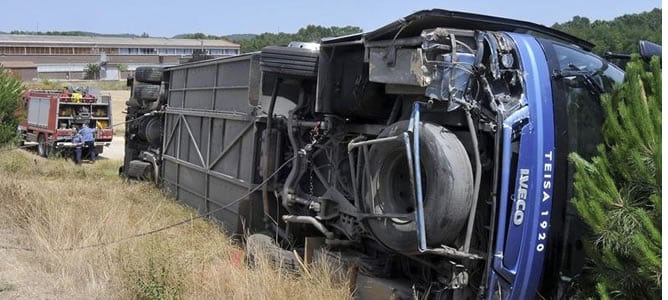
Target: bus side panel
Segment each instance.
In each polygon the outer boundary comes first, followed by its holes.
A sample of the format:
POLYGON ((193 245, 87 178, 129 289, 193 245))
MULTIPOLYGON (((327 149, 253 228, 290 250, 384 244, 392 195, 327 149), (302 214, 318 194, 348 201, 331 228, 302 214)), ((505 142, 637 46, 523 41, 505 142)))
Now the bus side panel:
POLYGON ((231 58, 219 59, 178 66, 170 69, 170 79, 163 137, 163 161, 162 170, 164 185, 167 191, 179 200, 203 213, 209 213, 215 218, 222 222, 225 228, 232 233, 242 233, 242 219, 247 219, 246 212, 239 217, 240 206, 248 208, 250 201, 257 201, 256 197, 244 196, 254 187, 257 162, 256 147, 259 136, 252 107, 248 106, 249 100, 250 71, 253 55, 231 58))

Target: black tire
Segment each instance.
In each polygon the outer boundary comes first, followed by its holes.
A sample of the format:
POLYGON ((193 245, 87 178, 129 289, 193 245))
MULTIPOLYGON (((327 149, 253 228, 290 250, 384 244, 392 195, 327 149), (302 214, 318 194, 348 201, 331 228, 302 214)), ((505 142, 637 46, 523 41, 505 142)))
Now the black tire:
POLYGON ((275 243, 273 239, 269 236, 264 234, 251 234, 246 240, 246 253, 247 261, 250 266, 254 266, 258 264, 261 259, 265 259, 274 266, 294 271, 298 270, 299 265, 293 252, 283 249, 275 243))
MULTIPOLYGON (((425 229, 428 247, 452 244, 459 235, 467 220, 473 200, 473 176, 470 161, 463 145, 453 133, 441 126, 429 123, 420 123, 421 168, 425 218, 425 229)), ((369 162, 372 186, 367 188, 365 199, 367 212, 382 213, 410 214, 412 218, 370 219, 367 223, 370 230, 385 246, 403 253, 414 253, 418 252, 417 241, 417 228, 414 219, 415 204, 404 144, 400 143, 374 145, 369 151, 369 162)), ((391 125, 381 132, 380 137, 396 136, 407 130, 409 121, 401 121, 391 125)))
POLYGON ((141 84, 143 85, 136 84, 134 88, 134 98, 138 100, 138 101, 153 102, 159 99, 161 95, 161 85, 147 85, 141 84))
POLYGON ((155 84, 160 84, 163 79, 164 69, 161 67, 152 67, 145 66, 141 67, 137 67, 135 71, 135 75, 134 80, 139 82, 155 84))
POLYGON ((129 107, 141 107, 142 105, 136 98, 132 97, 126 102, 126 105, 129 107))
POLYGON ((156 148, 161 147, 163 140, 163 119, 159 117, 148 117, 140 121, 140 129, 138 133, 139 137, 147 142, 152 146, 156 148))
POLYGON ((38 153, 41 157, 45 157, 45 158, 49 156, 50 148, 50 147, 47 142, 44 134, 39 134, 37 139, 38 145, 38 153))
POLYGON ((313 78, 317 76, 319 52, 306 49, 289 47, 273 46, 269 46, 261 49, 261 63, 262 71, 285 75, 300 77, 313 78))
POLYGON ((153 168, 151 164, 147 162, 138 160, 132 160, 125 171, 127 176, 131 178, 142 180, 146 180, 153 179, 152 175, 153 171, 153 168))

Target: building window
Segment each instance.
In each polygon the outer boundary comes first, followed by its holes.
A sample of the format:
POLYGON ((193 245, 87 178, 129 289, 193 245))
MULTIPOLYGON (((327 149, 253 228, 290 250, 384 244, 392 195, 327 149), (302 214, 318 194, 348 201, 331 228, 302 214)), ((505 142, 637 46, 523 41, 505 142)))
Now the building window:
POLYGON ((73 48, 74 50, 74 54, 79 55, 89 55, 93 54, 93 52, 92 48, 73 48))
POLYGON ((20 55, 25 54, 26 48, 22 47, 0 47, 0 52, 1 54, 14 55, 20 55))
POLYGON ((192 55, 192 49, 188 49, 178 48, 174 50, 177 55, 192 55))
POLYGON ((156 54, 156 49, 154 48, 140 48, 140 54, 145 55, 149 55, 156 54))
POLYGON ((176 49, 172 48, 159 48, 161 49, 157 49, 158 54, 161 55, 175 55, 176 53, 176 49))
POLYGON ((118 51, 119 54, 124 55, 136 55, 140 54, 140 49, 138 48, 119 48, 118 51))
POLYGON ((73 51, 72 48, 54 47, 55 48, 51 48, 51 54, 56 55, 63 55, 72 54, 73 51))

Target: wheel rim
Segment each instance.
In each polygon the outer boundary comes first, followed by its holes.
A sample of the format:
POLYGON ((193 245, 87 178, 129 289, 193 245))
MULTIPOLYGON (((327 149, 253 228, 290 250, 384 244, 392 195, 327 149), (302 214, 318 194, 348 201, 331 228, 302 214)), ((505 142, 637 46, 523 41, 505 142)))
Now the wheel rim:
MULTIPOLYGON (((373 208, 374 212, 379 214, 386 213, 411 214, 415 212, 415 203, 413 187, 411 183, 410 172, 406 154, 402 151, 398 151, 388 155, 386 160, 382 164, 378 172, 380 181, 379 185, 385 187, 379 193, 381 201, 374 203, 378 206, 373 208)), ((423 191, 427 192, 427 174, 425 166, 421 164, 422 188, 423 191)), ((392 218, 389 220, 397 226, 406 225, 414 221, 400 218, 392 218)))

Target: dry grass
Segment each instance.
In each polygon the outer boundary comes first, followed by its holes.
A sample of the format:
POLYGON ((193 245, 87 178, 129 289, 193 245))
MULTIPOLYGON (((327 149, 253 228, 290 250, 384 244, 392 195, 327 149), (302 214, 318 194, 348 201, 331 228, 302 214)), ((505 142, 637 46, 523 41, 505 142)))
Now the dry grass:
POLYGON ((125 183, 116 175, 119 162, 101 161, 93 165, 75 166, 63 160, 45 160, 25 152, 17 150, 0 154, 0 231, 0 244, 36 249, 31 251, 0 249, 0 286, 8 287, 0 290, 0 298, 9 298, 124 299, 344 299, 351 297, 345 284, 332 280, 326 264, 319 264, 307 273, 292 273, 272 267, 262 260, 255 268, 248 268, 241 262, 242 252, 213 223, 199 220, 152 235, 128 240, 102 247, 84 248, 88 246, 116 240, 180 221, 193 215, 193 211, 170 200, 149 184, 125 183))

